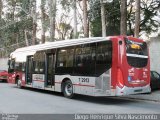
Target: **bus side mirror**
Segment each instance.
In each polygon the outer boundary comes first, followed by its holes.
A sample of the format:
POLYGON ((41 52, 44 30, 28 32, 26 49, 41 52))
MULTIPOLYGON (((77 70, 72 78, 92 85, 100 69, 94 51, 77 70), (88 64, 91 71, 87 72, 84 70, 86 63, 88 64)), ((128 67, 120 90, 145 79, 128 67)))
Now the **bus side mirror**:
POLYGON ((122 45, 122 41, 119 41, 119 45, 122 45))

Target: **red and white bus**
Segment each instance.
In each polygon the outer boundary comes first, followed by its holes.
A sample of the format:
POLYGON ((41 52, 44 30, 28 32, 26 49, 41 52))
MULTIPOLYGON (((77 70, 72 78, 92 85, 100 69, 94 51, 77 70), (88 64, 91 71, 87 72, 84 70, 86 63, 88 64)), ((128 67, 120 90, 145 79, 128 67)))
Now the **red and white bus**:
POLYGON ((16 83, 18 87, 29 87, 60 92, 63 92, 64 96, 71 98, 75 94, 79 94, 93 96, 117 96, 150 92, 150 62, 148 52, 147 44, 142 40, 136 38, 124 36, 111 36, 105 38, 103 37, 87 38, 67 40, 52 42, 47 43, 28 47, 20 48, 11 53, 8 64, 9 66, 8 71, 9 73, 8 82, 12 83, 16 83))

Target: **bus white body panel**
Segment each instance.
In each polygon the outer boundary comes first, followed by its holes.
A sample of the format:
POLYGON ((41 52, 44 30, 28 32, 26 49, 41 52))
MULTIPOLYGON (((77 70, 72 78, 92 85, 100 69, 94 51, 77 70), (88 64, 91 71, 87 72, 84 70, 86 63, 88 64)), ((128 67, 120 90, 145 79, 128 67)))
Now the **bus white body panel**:
POLYGON ((35 88, 44 89, 45 85, 45 81, 44 83, 45 79, 45 75, 43 74, 33 74, 32 77, 33 78, 32 81, 32 87, 35 88))
POLYGON ((115 94, 115 90, 111 89, 111 79, 110 74, 111 74, 110 70, 104 73, 99 77, 94 77, 82 76, 78 76, 62 75, 55 75, 55 91, 60 92, 62 92, 61 85, 62 85, 62 81, 65 79, 67 79, 71 80, 71 81, 73 85, 73 92, 77 94, 87 95, 92 96, 114 96, 115 94))

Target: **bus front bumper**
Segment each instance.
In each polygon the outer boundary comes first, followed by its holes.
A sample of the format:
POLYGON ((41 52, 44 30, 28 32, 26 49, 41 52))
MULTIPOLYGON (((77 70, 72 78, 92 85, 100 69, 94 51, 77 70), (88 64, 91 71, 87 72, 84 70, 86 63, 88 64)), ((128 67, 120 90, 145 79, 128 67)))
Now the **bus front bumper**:
POLYGON ((146 93, 150 93, 151 91, 150 85, 146 85, 148 86, 138 87, 133 87, 133 88, 125 86, 122 88, 121 88, 117 86, 116 89, 116 96, 130 95, 135 94, 146 93))

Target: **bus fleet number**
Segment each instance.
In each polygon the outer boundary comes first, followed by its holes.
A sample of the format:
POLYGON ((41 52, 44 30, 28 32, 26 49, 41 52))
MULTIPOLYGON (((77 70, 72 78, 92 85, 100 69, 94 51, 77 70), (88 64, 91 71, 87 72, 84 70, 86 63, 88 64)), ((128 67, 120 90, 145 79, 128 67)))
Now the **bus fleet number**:
POLYGON ((85 82, 89 83, 89 78, 79 78, 79 82, 85 82))

